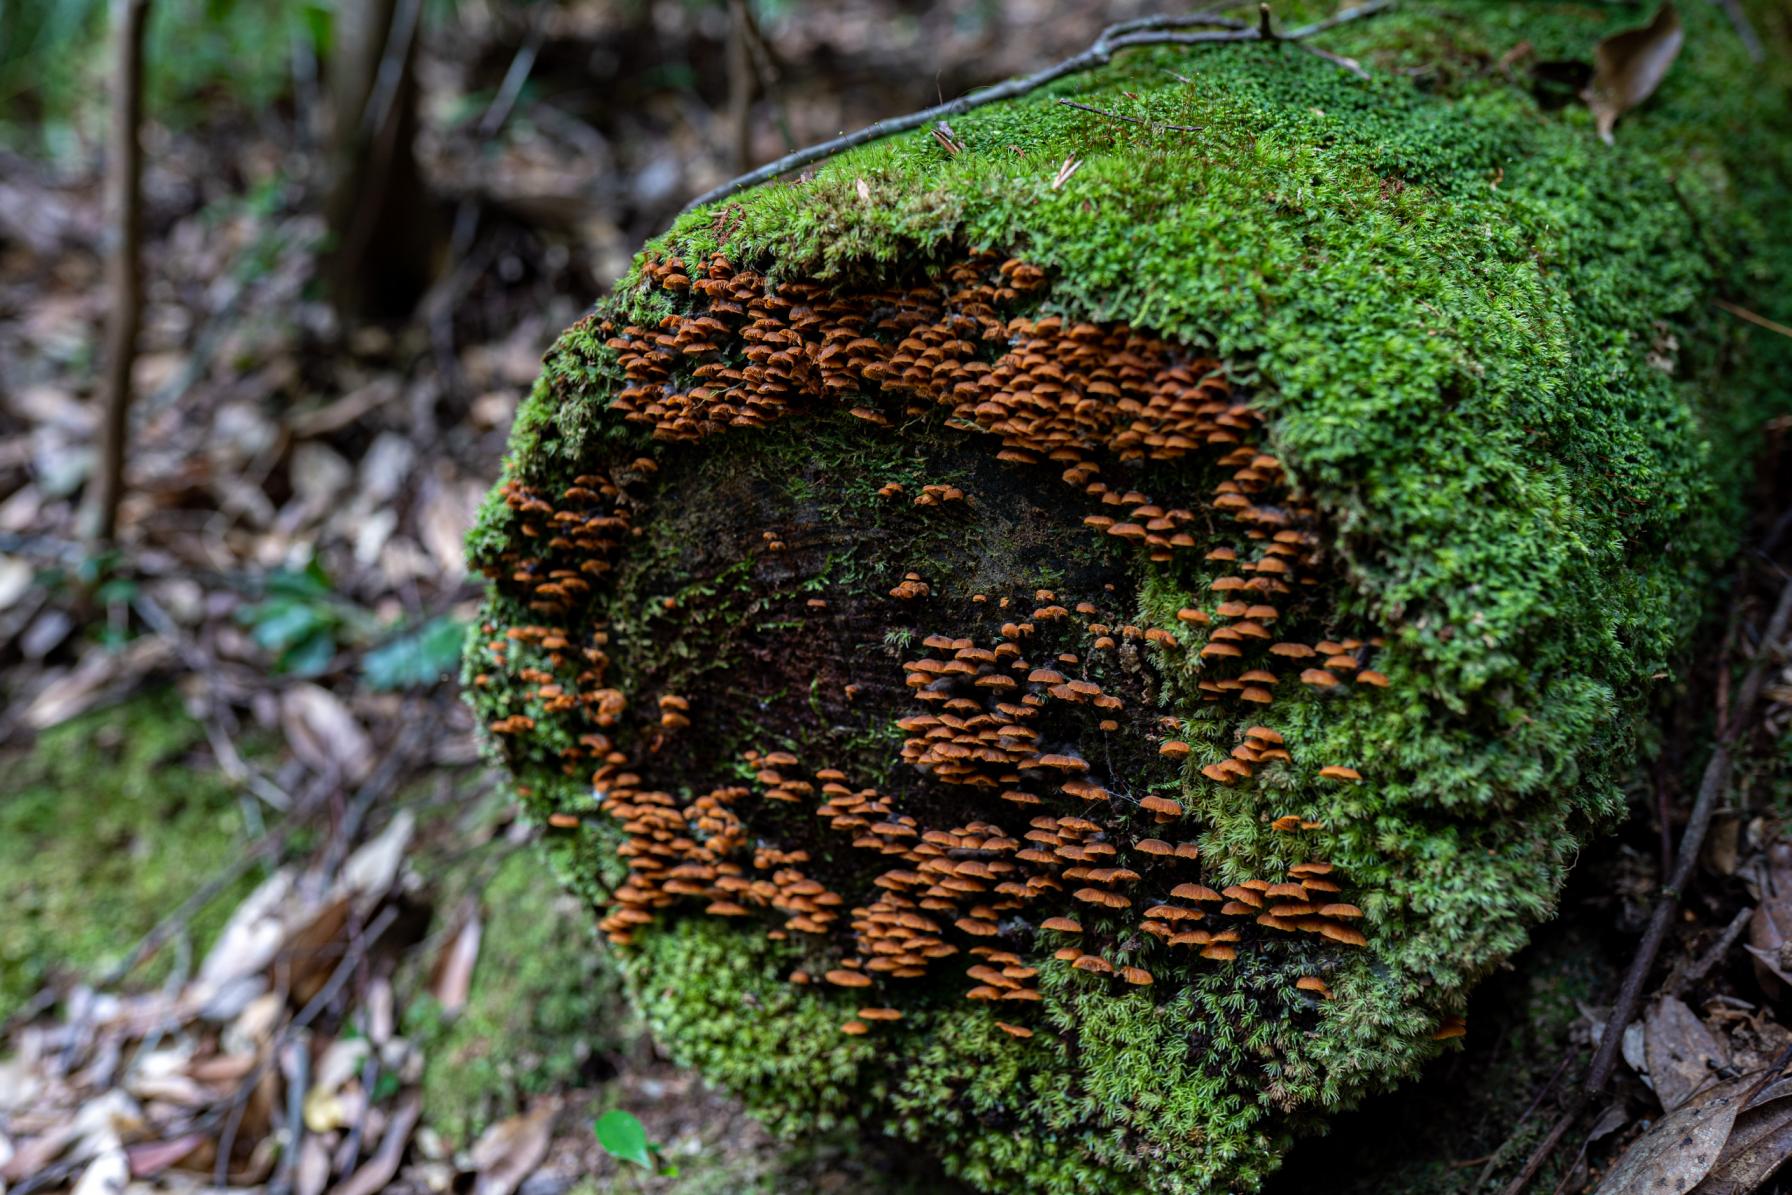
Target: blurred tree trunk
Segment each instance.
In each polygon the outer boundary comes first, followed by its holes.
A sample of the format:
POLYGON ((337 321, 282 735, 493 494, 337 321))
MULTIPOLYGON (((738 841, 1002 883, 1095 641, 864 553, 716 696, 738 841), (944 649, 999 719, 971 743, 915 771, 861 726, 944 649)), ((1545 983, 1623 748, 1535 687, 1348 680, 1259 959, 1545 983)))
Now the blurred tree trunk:
POLYGON ((112 138, 107 178, 108 206, 115 223, 106 276, 112 302, 107 331, 105 385, 96 460, 84 497, 79 526, 84 537, 104 543, 114 538, 127 448, 133 369, 142 308, 141 249, 141 206, 143 78, 144 42, 148 0, 114 0, 115 45, 112 138))
POLYGON ((329 82, 331 112, 326 213, 331 239, 325 270, 330 299, 344 325, 367 319, 396 319, 408 315, 430 282, 439 227, 414 153, 418 100, 415 66, 422 0, 367 0, 339 7, 329 82))

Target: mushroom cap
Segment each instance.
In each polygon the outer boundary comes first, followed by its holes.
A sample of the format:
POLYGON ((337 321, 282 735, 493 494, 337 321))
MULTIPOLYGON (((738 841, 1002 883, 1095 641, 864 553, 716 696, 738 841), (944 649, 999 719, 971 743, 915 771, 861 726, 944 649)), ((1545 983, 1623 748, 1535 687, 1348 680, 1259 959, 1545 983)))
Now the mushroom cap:
POLYGON ((847 969, 836 969, 827 971, 824 975, 824 979, 829 983, 837 986, 849 988, 862 988, 871 986, 872 981, 869 977, 858 971, 847 969))

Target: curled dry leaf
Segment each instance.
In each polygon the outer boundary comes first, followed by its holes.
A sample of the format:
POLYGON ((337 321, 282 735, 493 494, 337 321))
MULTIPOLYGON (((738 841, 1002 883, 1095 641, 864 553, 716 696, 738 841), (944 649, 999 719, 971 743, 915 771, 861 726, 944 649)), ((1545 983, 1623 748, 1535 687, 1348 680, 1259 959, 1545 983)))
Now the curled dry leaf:
POLYGON ((1758 1077, 1750 1075, 1731 1080, 1708 1090, 1659 1120, 1643 1135, 1630 1145, 1597 1188, 1594 1195, 1687 1195, 1714 1169, 1746 1097, 1758 1077))
POLYGON ((1648 26, 1627 30, 1602 39, 1595 50, 1595 74, 1583 96, 1593 114, 1600 137, 1609 145, 1613 141, 1612 130, 1620 117, 1646 100, 1658 87, 1678 53, 1685 37, 1675 7, 1670 0, 1659 8, 1648 26))
POLYGON ((1647 1011, 1644 1024, 1645 1052, 1649 1076, 1664 1110, 1671 1112, 1683 1105, 1697 1092, 1711 1085, 1713 1072, 1729 1062, 1728 1051, 1683 1001, 1669 995, 1658 1001, 1647 1011))

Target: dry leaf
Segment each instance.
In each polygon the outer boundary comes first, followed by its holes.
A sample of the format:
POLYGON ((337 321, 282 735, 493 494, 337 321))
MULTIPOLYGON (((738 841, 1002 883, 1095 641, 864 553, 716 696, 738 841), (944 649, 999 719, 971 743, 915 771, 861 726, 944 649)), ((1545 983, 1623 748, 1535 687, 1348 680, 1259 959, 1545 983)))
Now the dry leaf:
POLYGON ((315 684, 299 683, 289 687, 281 695, 281 722, 286 739, 296 755, 318 773, 343 775, 354 781, 362 779, 370 772, 375 760, 372 743, 359 722, 342 701, 327 690, 315 684))
POLYGON ((15 556, 0 555, 0 612, 14 605, 30 588, 36 572, 27 561, 15 556))
POLYGON ((102 1152, 89 1164, 74 1187, 72 1195, 121 1195, 130 1179, 130 1164, 122 1147, 113 1147, 102 1152))
POLYGON ((293 1195, 321 1195, 331 1174, 332 1164, 329 1148, 324 1139, 313 1135, 307 1135, 301 1145, 293 1182, 293 1195))
POLYGON ((1792 844, 1779 842, 1770 847, 1759 877, 1759 899, 1750 921, 1748 950, 1755 960, 1757 977, 1769 996, 1779 996, 1781 984, 1792 985, 1792 974, 1788 974, 1788 944, 1792 942, 1792 844))
POLYGON ((420 1098, 413 1093, 393 1113, 375 1155, 351 1176, 332 1190, 331 1195, 373 1195, 386 1189, 396 1174, 420 1112, 420 1098))
POLYGON ((486 1130, 471 1149, 470 1157, 478 1176, 474 1190, 475 1195, 510 1195, 541 1163, 548 1151, 554 1120, 559 1108, 558 1099, 548 1098, 542 1100, 526 1114, 509 1117, 486 1130))
POLYGON ((357 898, 364 908, 382 897, 391 890, 405 857, 415 826, 415 819, 409 810, 400 810, 380 834, 357 849, 344 863, 336 887, 336 892, 357 898))
POLYGON ((1594 115, 1599 136, 1609 145, 1613 141, 1612 130, 1619 117, 1644 102, 1658 87, 1681 48, 1685 36, 1673 3, 1669 0, 1659 8, 1648 26, 1627 30, 1602 39, 1595 50, 1595 74, 1583 97, 1594 115))
POLYGON ((1683 1001, 1669 995, 1652 1005, 1646 1014, 1644 1031, 1646 1060, 1650 1079, 1664 1110, 1671 1112, 1683 1105, 1697 1092, 1711 1085, 1713 1071, 1729 1063, 1727 1050, 1683 1001))
POLYGON ((271 875, 237 906, 200 967, 197 986, 202 998, 237 979, 260 972, 271 962, 286 937, 281 915, 294 899, 294 872, 289 868, 282 868, 271 875))
POLYGON ((421 507, 418 513, 418 535, 445 577, 458 578, 466 572, 464 542, 483 495, 481 488, 474 483, 455 478, 447 468, 442 468, 425 481, 421 507))
POLYGON ((172 650, 161 639, 145 637, 134 642, 118 652, 94 651, 88 653, 76 667, 45 687, 25 711, 22 721, 33 730, 43 730, 74 717, 92 707, 107 691, 121 691, 135 685, 136 679, 171 658, 172 650))
POLYGON ((1745 1195, 1758 1190, 1792 1153, 1792 1097, 1792 1080, 1782 1079, 1757 1095, 1737 1118, 1719 1161, 1693 1195, 1745 1195))
POLYGON ((442 953, 431 981, 431 990, 445 1015, 456 1016, 467 1002, 481 942, 482 926, 476 901, 469 900, 463 907, 458 931, 442 953))
POLYGON ((1627 1149, 1596 1190, 1595 1195, 1686 1195, 1712 1171, 1739 1113, 1745 1095, 1755 1082, 1755 1076, 1745 1076, 1714 1087, 1661 1119, 1627 1149))
POLYGON ((125 1150, 131 1176, 138 1179, 151 1178, 174 1166, 193 1153, 206 1139, 200 1134, 187 1134, 175 1138, 130 1146, 125 1150))

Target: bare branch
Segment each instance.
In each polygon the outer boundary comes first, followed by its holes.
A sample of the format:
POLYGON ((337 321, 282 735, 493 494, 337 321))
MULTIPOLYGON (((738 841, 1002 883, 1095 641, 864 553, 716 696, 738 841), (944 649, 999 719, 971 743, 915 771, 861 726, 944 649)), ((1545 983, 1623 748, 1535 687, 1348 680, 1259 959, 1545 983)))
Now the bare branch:
MULTIPOLYGON (((1392 7, 1395 0, 1368 0, 1325 19, 1287 32, 1264 35, 1263 27, 1201 13, 1185 17, 1145 17, 1109 26, 1086 51, 1039 70, 922 110, 877 121, 865 128, 801 149, 733 179, 693 199, 683 210, 689 211, 887 135, 919 128, 976 108, 1026 95, 1062 78, 1106 65, 1118 50, 1156 45, 1186 45, 1270 41, 1300 42, 1346 23, 1374 15, 1392 7), (1210 25, 1218 28, 1193 32, 1175 31, 1187 25, 1210 25)), ((1356 65, 1345 58, 1336 63, 1348 70, 1356 65)))

